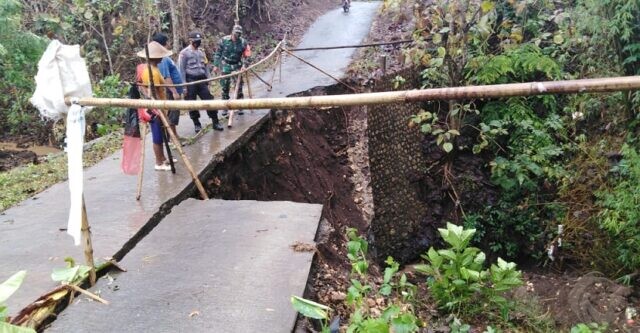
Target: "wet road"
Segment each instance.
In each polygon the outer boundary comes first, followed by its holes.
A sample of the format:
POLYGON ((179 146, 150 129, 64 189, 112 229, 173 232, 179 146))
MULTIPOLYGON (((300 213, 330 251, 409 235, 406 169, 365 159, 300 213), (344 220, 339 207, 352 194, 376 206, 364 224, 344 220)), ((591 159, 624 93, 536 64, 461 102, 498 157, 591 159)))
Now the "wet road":
MULTIPOLYGON (((135 201, 136 177, 123 175, 120 170, 120 151, 85 171, 85 196, 89 220, 93 235, 94 254, 97 261, 120 252, 127 243, 138 238, 164 216, 161 210, 167 210, 184 200, 189 193, 194 193, 190 177, 179 162, 177 175, 154 171, 151 145, 147 144, 142 201, 135 201)), ((49 189, 0 214, 0 282, 19 270, 28 270, 27 277, 22 287, 8 302, 9 313, 13 314, 56 286, 49 278, 53 268, 65 266, 64 258, 70 256, 82 263, 83 259, 82 248, 73 246, 72 239, 60 228, 65 228, 68 215, 68 184, 64 182, 53 186, 49 189)), ((318 18, 303 39, 299 47, 358 44, 366 35, 380 2, 354 2, 350 14, 344 14, 339 7, 318 18)), ((222 132, 208 132, 195 144, 184 148, 197 173, 202 174, 216 162, 231 154, 257 131, 264 122, 267 112, 258 110, 238 117, 233 129, 222 132)), ((267 94, 257 81, 253 82, 257 96, 284 96, 317 86, 333 84, 333 80, 292 58, 286 57, 282 69, 284 81, 274 84, 274 90, 267 94)), ((353 48, 329 51, 306 51, 297 53, 321 68, 340 77, 353 56, 353 48)), ((180 134, 192 133, 194 127, 188 117, 183 116, 178 130, 180 134)))

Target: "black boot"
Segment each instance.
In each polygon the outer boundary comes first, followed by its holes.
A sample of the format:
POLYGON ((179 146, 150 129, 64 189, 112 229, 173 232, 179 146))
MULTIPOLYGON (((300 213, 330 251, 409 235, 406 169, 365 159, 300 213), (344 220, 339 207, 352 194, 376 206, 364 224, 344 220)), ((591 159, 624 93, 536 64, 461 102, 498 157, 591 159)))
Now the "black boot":
POLYGON ((216 118, 212 118, 212 128, 215 130, 219 131, 223 131, 224 129, 222 125, 220 124, 218 119, 216 118))

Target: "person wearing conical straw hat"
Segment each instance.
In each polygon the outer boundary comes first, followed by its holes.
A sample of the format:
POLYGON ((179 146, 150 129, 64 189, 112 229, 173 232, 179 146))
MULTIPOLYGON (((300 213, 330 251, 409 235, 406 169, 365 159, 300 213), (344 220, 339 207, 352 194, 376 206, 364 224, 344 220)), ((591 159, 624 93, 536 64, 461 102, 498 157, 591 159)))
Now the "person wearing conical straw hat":
MULTIPOLYGON (((149 64, 139 64, 136 69, 136 82, 143 84, 138 87, 142 97, 149 99, 153 98, 149 84, 153 81, 154 85, 164 84, 163 78, 158 68, 158 65, 164 57, 170 56, 173 52, 168 50, 157 42, 154 41, 148 44, 149 56, 149 64), (151 79, 148 65, 151 66, 151 79)), ((162 111, 158 110, 138 109, 140 121, 149 122, 151 129, 153 145, 153 149, 155 157, 155 171, 170 171, 171 168, 164 154, 163 147, 162 122, 156 115, 162 111)), ((166 99, 166 88, 155 86, 155 98, 162 100, 166 99)), ((146 59, 146 53, 144 49, 136 54, 138 57, 146 59)))

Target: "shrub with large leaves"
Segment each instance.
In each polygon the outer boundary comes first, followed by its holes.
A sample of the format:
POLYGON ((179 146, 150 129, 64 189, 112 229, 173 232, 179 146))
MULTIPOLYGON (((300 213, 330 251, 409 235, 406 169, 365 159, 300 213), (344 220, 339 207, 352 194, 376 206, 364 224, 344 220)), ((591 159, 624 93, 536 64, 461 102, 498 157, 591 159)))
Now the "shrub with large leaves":
POLYGON ((428 275, 428 285, 433 296, 439 306, 443 309, 463 315, 471 315, 488 309, 500 311, 504 316, 508 311, 509 303, 502 294, 522 284, 520 271, 516 270, 516 263, 509 263, 498 257, 497 264, 491 265, 490 269, 484 269, 485 255, 480 249, 468 246, 473 237, 475 230, 447 223, 447 228, 438 229, 442 237, 450 247, 446 249, 436 250, 432 248, 422 257, 429 263, 414 266, 417 271, 428 275))

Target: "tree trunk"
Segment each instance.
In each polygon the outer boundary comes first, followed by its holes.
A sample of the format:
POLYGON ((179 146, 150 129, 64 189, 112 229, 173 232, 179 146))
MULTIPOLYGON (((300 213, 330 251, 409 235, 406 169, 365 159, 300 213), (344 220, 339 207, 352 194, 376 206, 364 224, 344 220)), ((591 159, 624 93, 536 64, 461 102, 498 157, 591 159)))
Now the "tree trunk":
POLYGON ((180 41, 180 34, 178 14, 178 7, 175 0, 169 0, 170 9, 171 13, 171 26, 172 30, 173 46, 172 46, 174 53, 179 53, 181 48, 180 41))

